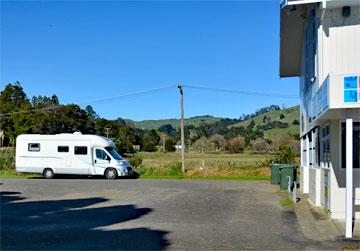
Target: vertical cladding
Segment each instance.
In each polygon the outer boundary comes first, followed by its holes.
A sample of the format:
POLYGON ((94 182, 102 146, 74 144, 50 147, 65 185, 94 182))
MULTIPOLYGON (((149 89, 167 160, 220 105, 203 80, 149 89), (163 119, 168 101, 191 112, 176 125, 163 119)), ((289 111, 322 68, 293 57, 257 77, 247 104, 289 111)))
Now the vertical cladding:
MULTIPOLYGON (((351 15, 348 17, 342 17, 342 8, 326 9, 324 14, 320 8, 315 7, 316 12, 314 19, 313 12, 314 6, 309 6, 307 12, 307 20, 305 21, 301 71, 300 81, 301 103, 301 133, 302 135, 311 129, 310 124, 314 117, 314 105, 310 102, 312 98, 325 82, 329 75, 358 75, 360 71, 360 7, 351 6, 351 15)), ((332 108, 341 108, 342 99, 338 102, 338 97, 331 97, 335 100, 328 100, 330 104, 336 103, 332 108)))
POLYGON ((319 64, 324 64, 324 70, 320 79, 325 79, 328 74, 348 74, 355 73, 360 71, 360 11, 360 7, 352 7, 351 16, 349 17, 343 17, 341 13, 341 8, 327 10, 323 22, 323 29, 319 32, 323 32, 323 36, 319 36, 319 45, 324 54, 322 58, 319 62, 319 64))

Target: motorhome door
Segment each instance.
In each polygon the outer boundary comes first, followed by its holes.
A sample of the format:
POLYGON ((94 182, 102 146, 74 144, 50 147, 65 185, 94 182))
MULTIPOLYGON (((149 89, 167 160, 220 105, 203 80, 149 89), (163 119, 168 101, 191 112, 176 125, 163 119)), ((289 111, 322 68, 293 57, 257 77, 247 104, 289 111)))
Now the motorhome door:
MULTIPOLYGON (((95 169, 102 168, 100 169, 104 169, 108 167, 111 159, 108 155, 103 149, 99 148, 95 148, 94 151, 95 151, 94 154, 95 158, 94 159, 94 163, 95 169)), ((96 173, 99 173, 100 170, 96 170, 96 173)))

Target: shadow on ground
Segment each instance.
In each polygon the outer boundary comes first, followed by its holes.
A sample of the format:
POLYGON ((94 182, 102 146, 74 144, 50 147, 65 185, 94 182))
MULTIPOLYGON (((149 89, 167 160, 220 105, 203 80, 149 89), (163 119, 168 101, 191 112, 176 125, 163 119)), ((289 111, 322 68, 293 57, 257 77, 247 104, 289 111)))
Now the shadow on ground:
POLYGON ((168 242, 165 238, 167 232, 145 228, 120 229, 112 230, 104 230, 100 228, 137 219, 152 212, 151 208, 138 208, 133 205, 125 205, 102 207, 98 204, 108 200, 104 198, 93 198, 61 200, 33 201, 23 201, 24 199, 19 192, 4 192, 1 192, 1 250, 8 250, 101 250, 105 249, 110 250, 118 249, 145 250, 163 250, 168 246, 168 242), (86 208, 90 206, 95 206, 95 208, 86 208))
MULTIPOLYGON (((99 175, 95 176, 85 175, 80 175, 62 174, 56 174, 53 179, 96 179, 103 180, 106 178, 103 176, 99 175)), ((118 179, 136 179, 140 178, 140 175, 136 172, 134 171, 133 175, 131 176, 122 177, 122 176, 115 178, 118 179)), ((27 179, 45 179, 45 177, 40 175, 41 174, 35 174, 40 176, 37 176, 30 177, 27 179)))

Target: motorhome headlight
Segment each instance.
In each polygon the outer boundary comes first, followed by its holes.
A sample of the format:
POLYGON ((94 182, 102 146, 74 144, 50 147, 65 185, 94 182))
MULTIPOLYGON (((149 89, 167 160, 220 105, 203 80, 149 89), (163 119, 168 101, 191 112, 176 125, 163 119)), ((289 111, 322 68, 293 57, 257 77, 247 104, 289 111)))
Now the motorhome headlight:
POLYGON ((125 174, 129 172, 128 171, 126 168, 120 168, 118 169, 121 174, 125 174))

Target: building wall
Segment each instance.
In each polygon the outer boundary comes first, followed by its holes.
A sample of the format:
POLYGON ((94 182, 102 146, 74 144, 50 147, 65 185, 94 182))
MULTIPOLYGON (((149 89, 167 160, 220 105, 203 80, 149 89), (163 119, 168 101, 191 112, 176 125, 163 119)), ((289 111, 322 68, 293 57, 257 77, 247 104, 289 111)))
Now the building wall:
MULTIPOLYGON (((346 169, 341 168, 340 149, 341 144, 340 139, 340 120, 331 120, 330 123, 330 140, 332 148, 331 151, 331 160, 332 166, 330 182, 331 189, 330 200, 330 212, 332 218, 345 218, 345 195, 346 169)), ((354 169, 354 174, 353 179, 355 190, 355 199, 360 199, 360 169, 354 169)), ((357 212, 357 218, 360 217, 359 212, 357 212)))
MULTIPOLYGON (((301 135, 306 134, 311 129, 311 124, 314 120, 313 116, 314 112, 312 108, 311 99, 323 84, 328 76, 332 74, 332 81, 340 81, 343 75, 356 75, 360 74, 360 7, 351 7, 351 15, 346 18, 342 16, 342 8, 328 9, 322 10, 316 5, 310 5, 306 12, 307 18, 305 22, 300 81, 300 111, 301 135)), ((343 108, 350 105, 342 103, 342 95, 339 95, 337 100, 330 100, 332 108, 343 108)))
MULTIPOLYGON (((320 87, 321 85, 329 74, 351 74, 360 72, 360 51, 359 47, 360 41, 360 7, 351 7, 351 16, 347 17, 342 17, 342 8, 330 9, 326 9, 324 17, 318 28, 318 38, 319 68, 318 81, 320 87)), ((318 19, 321 19, 321 11, 317 10, 318 19)))
MULTIPOLYGON (((329 75, 334 79, 330 81, 339 82, 341 89, 343 75, 360 75, 360 7, 351 7, 351 16, 346 18, 342 16, 342 8, 332 9, 326 9, 324 13, 317 5, 309 5, 306 14, 307 18, 305 22, 304 38, 303 45, 300 82, 300 95, 301 99, 300 106, 301 135, 303 136, 303 144, 306 148, 306 142, 307 138, 316 125, 320 132, 325 125, 330 125, 330 160, 325 163, 321 161, 316 162, 311 156, 311 152, 321 151, 320 144, 314 144, 307 148, 307 151, 302 151, 302 167, 301 180, 303 185, 306 179, 304 170, 308 169, 309 175, 308 189, 302 187, 302 191, 308 191, 309 195, 309 199, 314 205, 319 206, 327 207, 327 205, 332 218, 345 218, 345 169, 340 167, 340 119, 328 118, 325 120, 318 120, 314 123, 311 99, 322 85, 329 75), (328 180, 328 187, 324 186, 328 180), (324 197, 327 192, 328 198, 324 197)), ((348 107, 344 104, 342 94, 335 97, 330 96, 329 104, 334 108, 344 108, 348 107)), ((354 169, 354 176, 355 198, 360 200, 360 169, 354 169)), ((346 114, 345 109, 340 114, 341 119, 345 119, 346 114)), ((359 210, 356 214, 356 218, 360 218, 359 210)), ((340 88, 338 93, 342 93, 340 88)))

